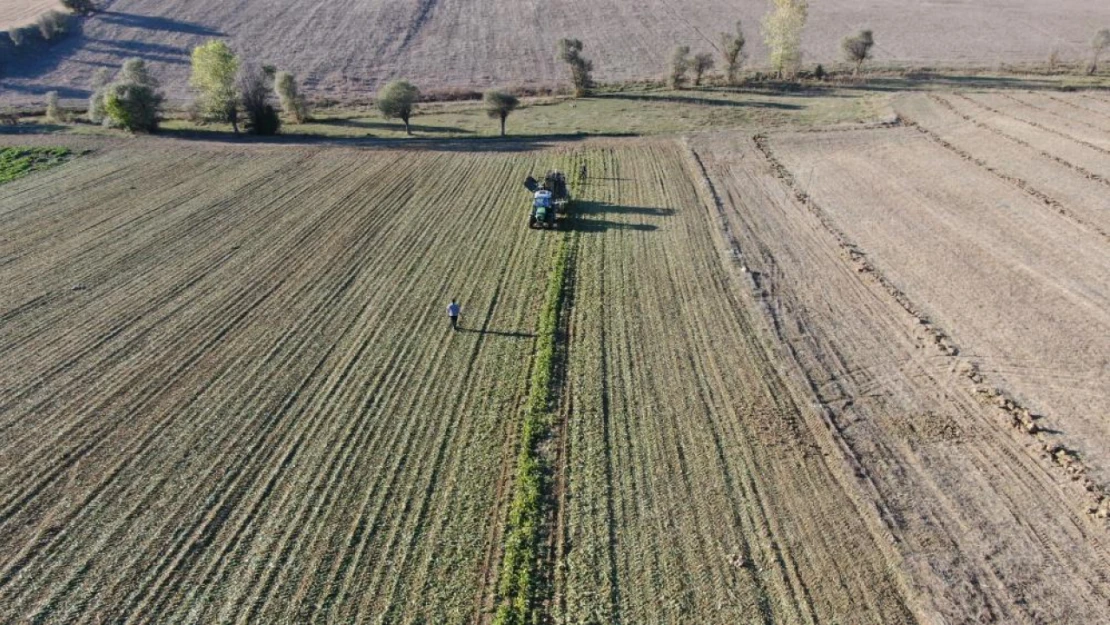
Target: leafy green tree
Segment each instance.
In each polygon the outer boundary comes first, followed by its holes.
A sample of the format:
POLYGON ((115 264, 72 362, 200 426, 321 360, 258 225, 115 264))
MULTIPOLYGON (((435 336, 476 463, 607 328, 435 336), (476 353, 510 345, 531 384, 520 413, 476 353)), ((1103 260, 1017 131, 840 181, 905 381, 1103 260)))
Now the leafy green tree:
POLYGON ((558 41, 556 59, 568 65, 571 75, 576 98, 587 95, 592 85, 592 76, 593 66, 592 62, 582 56, 583 44, 579 39, 565 38, 558 41))
POLYGON ((846 60, 855 64, 854 75, 859 76, 863 63, 871 57, 871 51, 874 45, 874 40, 872 30, 862 30, 855 35, 846 37, 842 42, 842 47, 846 60))
POLYGON ((725 67, 726 77, 729 84, 735 85, 738 81, 739 76, 745 57, 744 49, 746 42, 742 27, 742 22, 738 20, 736 24, 736 34, 722 33, 720 48, 725 67))
POLYGON ((500 133, 503 138, 506 134, 506 121, 509 115, 519 106, 520 102, 518 98, 510 94, 496 90, 490 90, 485 93, 483 98, 487 108, 487 113, 491 118, 500 120, 500 133))
POLYGON ((704 75, 714 67, 715 63, 714 57, 708 53, 699 53, 694 56, 691 66, 694 76, 694 86, 700 86, 704 75))
POLYGON ((691 61, 689 57, 690 51, 690 46, 676 46, 672 53, 669 69, 668 84, 675 89, 681 89, 684 85, 686 81, 686 75, 691 66, 691 61))
POLYGON ((160 116, 160 109, 163 98, 155 89, 148 85, 130 82, 114 82, 106 88, 104 98, 104 108, 107 119, 111 120, 112 125, 134 132, 153 132, 157 130, 160 116))
POLYGON ((104 123, 134 132, 153 132, 157 130, 160 119, 160 112, 164 98, 158 89, 158 81, 154 78, 145 62, 138 58, 132 58, 125 61, 113 82, 98 89, 102 103, 102 111, 101 116, 104 123))
POLYGON ((801 40, 808 15, 808 0, 771 0, 771 10, 763 17, 762 30, 766 46, 769 50, 771 66, 781 78, 792 79, 796 76, 801 66, 802 58, 801 40))
POLYGON ((402 80, 397 80, 387 84, 379 92, 376 99, 376 106, 386 119, 398 118, 402 120, 407 134, 412 134, 409 121, 419 98, 419 90, 409 82, 402 80))
POLYGON ((191 58, 192 66, 190 84, 198 95, 198 110, 203 118, 213 121, 231 122, 235 135, 239 134, 238 120, 239 102, 236 81, 240 65, 239 60, 226 43, 218 40, 212 40, 193 49, 191 58))

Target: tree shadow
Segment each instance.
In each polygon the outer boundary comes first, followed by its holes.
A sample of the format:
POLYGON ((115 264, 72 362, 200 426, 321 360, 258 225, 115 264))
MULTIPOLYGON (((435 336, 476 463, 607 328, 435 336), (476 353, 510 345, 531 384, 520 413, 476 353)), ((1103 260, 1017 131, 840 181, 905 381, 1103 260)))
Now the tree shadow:
POLYGON ((610 93, 593 96, 599 99, 624 100, 643 102, 661 102, 719 107, 742 108, 762 108, 782 110, 799 110, 803 108, 801 105, 783 102, 763 101, 740 101, 731 99, 663 94, 610 93))
POLYGON ((225 35, 223 32, 197 23, 183 21, 165 17, 141 15, 110 11, 104 11, 97 14, 95 18, 116 25, 146 30, 155 30, 211 37, 221 37, 225 35))
POLYGON ((461 325, 457 327, 458 332, 474 333, 486 336, 493 336, 517 339, 536 338, 535 334, 524 332, 513 332, 474 328, 468 328, 461 325))
MULTIPOLYGON (((354 128, 369 130, 403 131, 403 125, 398 123, 373 121, 356 119, 321 119, 313 122, 321 125, 354 128)), ((415 132, 460 134, 474 134, 474 131, 457 127, 447 126, 439 126, 416 124, 410 124, 411 130, 415 132)))

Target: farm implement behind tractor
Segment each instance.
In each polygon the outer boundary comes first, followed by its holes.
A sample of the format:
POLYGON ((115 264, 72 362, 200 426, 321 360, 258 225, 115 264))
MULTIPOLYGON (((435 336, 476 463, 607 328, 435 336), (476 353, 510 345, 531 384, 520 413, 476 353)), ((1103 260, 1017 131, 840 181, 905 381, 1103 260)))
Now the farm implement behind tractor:
POLYGON ((557 227, 557 215, 566 213, 571 202, 571 198, 565 175, 558 171, 549 171, 541 182, 530 176, 525 180, 525 186, 533 195, 532 205, 529 220, 529 228, 548 228, 552 229, 557 227))

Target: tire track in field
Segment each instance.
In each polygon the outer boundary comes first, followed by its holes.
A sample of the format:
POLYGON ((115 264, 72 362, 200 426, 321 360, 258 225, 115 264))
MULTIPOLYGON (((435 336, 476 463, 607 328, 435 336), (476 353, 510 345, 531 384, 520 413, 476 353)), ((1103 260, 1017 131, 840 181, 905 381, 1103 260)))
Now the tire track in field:
POLYGON ((1096 233, 1106 240, 1110 242, 1110 234, 1095 224, 1083 219, 1067 208, 1057 199, 1051 196, 1018 177, 1010 175, 980 159, 945 139, 936 132, 925 127, 900 113, 900 118, 905 125, 916 130, 938 145, 966 161, 1025 192, 1064 217, 1096 233))
MULTIPOLYGON (((971 392, 999 406, 1013 429, 1034 438, 1044 458, 1062 470, 1065 479, 1079 479, 1087 493, 1087 502, 1081 505, 1092 517, 1105 518, 1110 509, 1110 494, 1088 476, 1089 470, 1072 451, 1050 441, 1035 422, 1032 413, 1007 393, 993 386, 971 361, 960 360, 963 373, 971 392)), ((791 189, 797 201, 813 213, 838 243, 847 256, 856 266, 858 272, 872 277, 909 314, 916 319, 942 356, 956 357, 960 351, 949 336, 933 322, 867 258, 866 254, 835 225, 827 212, 816 204, 804 189, 800 187, 793 175, 776 157, 770 147, 766 135, 756 135, 753 139, 775 174, 791 189)))
POLYGON ((1054 135, 1074 143, 1078 144, 1106 155, 1110 155, 1110 150, 1069 134, 1044 125, 1039 122, 1029 120, 1015 114, 1004 112, 998 109, 978 101, 960 93, 954 93, 953 95, 978 107, 1000 116, 1012 119, 1037 129, 1054 135))

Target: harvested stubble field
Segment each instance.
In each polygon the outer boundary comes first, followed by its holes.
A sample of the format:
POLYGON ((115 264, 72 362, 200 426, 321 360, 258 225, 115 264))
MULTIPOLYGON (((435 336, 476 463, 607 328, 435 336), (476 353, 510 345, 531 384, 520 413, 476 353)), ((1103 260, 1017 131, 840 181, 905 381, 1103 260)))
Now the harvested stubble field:
POLYGON ((0 10, 0 31, 29 24, 33 24, 38 16, 52 9, 62 9, 61 3, 57 0, 6 0, 0 10))
POLYGON ((736 133, 596 141, 537 151, 531 141, 471 144, 500 152, 436 151, 429 141, 419 150, 241 146, 154 140, 111 145, 0 188, 0 346, 0 620, 222 623, 247 622, 491 623, 494 615, 526 406, 538 371, 535 353, 550 338, 538 315, 557 309, 549 431, 533 450, 544 468, 539 556, 530 569, 535 610, 557 623, 1098 623, 1110 601, 1110 458, 1107 453, 1110 256, 1106 200, 1110 99, 1096 93, 916 93, 895 99, 899 122, 757 135, 736 133), (527 230, 522 177, 554 166, 569 169, 578 202, 562 233, 527 230), (441 308, 452 295, 464 303, 464 332, 450 335, 441 308))
MULTIPOLYGON (((41 54, 19 56, 6 70, 7 98, 33 98, 53 89, 70 98, 86 94, 96 67, 119 67, 127 57, 140 56, 150 63, 172 99, 186 98, 189 49, 209 38, 223 38, 248 58, 295 72, 314 94, 345 100, 367 97, 389 78, 408 77, 428 89, 523 85, 542 87, 567 83, 567 71, 554 60, 555 41, 563 37, 581 38, 596 67, 596 78, 612 82, 662 77, 671 51, 677 44, 715 53, 721 32, 731 30, 736 20, 744 20, 753 65, 765 68, 767 55, 759 35, 759 21, 768 10, 768 0, 650 0, 631 3, 623 0, 254 0, 106 0, 104 12, 82 22, 81 31, 41 54)), ((978 0, 880 0, 863 5, 853 0, 813 1, 802 48, 807 62, 826 63, 841 61, 840 38, 860 28, 873 28, 877 38, 875 56, 877 63, 994 66, 1000 63, 1044 62, 1053 50, 1072 63, 1086 58, 1093 29, 1110 22, 1110 4, 1091 0, 1000 0, 986 4, 978 0)), ((9 2, 0 7, 0 23, 8 18, 9 2)))

